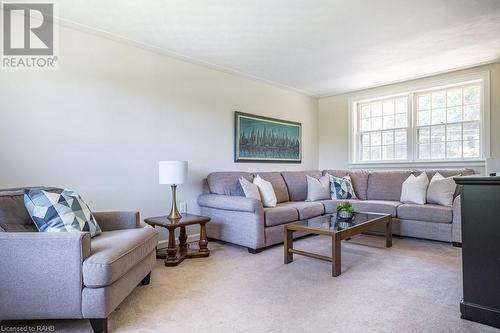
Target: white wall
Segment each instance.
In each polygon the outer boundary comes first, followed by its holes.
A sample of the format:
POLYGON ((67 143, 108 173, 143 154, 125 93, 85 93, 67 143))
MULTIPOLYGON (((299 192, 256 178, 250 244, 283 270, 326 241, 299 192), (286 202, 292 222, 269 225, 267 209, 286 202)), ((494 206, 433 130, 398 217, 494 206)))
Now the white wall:
MULTIPOLYGON (((393 89, 397 90, 408 83, 417 83, 448 78, 462 74, 486 71, 490 71, 490 153, 491 157, 500 157, 500 63, 487 65, 425 78, 390 85, 378 88, 370 89, 347 94, 338 95, 326 98, 319 99, 319 165, 320 169, 335 168, 348 168, 348 117, 349 107, 348 103, 349 97, 355 94, 376 92, 389 90, 393 89)), ((476 164, 471 166, 480 172, 484 172, 484 166, 479 166, 476 164)))
POLYGON ((168 213, 170 206, 170 187, 158 185, 157 165, 159 160, 189 160, 189 183, 179 187, 179 201, 186 201, 190 212, 199 212, 196 200, 202 189, 202 179, 211 171, 242 170, 256 171, 265 170, 318 169, 317 100, 298 93, 167 57, 129 45, 66 28, 60 28, 60 69, 55 71, 0 72, 0 188, 36 185, 51 185, 71 188, 81 193, 93 210, 139 210, 143 217, 168 213), (233 127, 235 110, 300 122, 303 126, 303 162, 299 164, 242 164, 233 162, 233 127))

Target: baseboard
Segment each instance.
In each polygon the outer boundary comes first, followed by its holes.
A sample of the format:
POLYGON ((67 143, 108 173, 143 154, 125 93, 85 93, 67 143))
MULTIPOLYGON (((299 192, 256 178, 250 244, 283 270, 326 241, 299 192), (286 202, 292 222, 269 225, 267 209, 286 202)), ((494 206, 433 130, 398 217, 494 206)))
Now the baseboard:
POLYGON ((472 303, 466 302, 462 300, 460 304, 461 318, 464 319, 469 320, 491 326, 498 328, 500 328, 500 309, 496 309, 472 303))
MULTIPOLYGON (((189 234, 188 237, 187 242, 190 243, 194 242, 198 242, 199 240, 200 235, 198 234, 189 234)), ((168 245, 168 240, 160 240, 158 243, 158 244, 157 248, 161 249, 162 248, 166 248, 168 245)), ((178 239, 176 239, 177 244, 178 243, 178 239)))

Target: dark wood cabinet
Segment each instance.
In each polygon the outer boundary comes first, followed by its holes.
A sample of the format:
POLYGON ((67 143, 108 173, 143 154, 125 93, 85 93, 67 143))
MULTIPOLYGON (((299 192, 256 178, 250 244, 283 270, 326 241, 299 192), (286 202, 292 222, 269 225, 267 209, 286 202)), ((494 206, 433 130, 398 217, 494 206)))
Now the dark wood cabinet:
POLYGON ((461 186, 462 242, 463 277, 463 299, 460 305, 460 310, 463 318, 500 328, 500 176, 492 177, 469 176, 467 177, 455 177, 455 182, 461 186))

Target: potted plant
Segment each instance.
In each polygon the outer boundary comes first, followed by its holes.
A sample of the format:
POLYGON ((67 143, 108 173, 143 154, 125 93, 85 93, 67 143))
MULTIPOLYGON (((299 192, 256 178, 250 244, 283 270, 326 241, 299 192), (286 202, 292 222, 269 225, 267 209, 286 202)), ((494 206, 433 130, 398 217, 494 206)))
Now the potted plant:
POLYGON ((337 214, 339 218, 346 219, 351 219, 353 215, 354 211, 354 209, 351 203, 347 202, 340 202, 337 207, 337 214))

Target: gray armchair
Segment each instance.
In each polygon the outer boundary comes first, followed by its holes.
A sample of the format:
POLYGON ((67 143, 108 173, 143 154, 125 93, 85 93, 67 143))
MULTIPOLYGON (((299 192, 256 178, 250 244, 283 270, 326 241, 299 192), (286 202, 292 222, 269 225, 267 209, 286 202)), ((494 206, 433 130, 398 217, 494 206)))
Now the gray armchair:
MULTIPOLYGON (((94 332, 107 332, 107 317, 132 291, 140 283, 149 284, 151 271, 155 263, 155 249, 158 242, 158 234, 152 227, 140 228, 138 212, 117 212, 93 213, 102 230, 102 234, 91 239, 89 233, 38 233, 24 207, 23 196, 23 189, 0 190, 0 300, 0 320, 42 319, 90 319, 94 332)), ((61 191, 50 187, 49 191, 61 191)))

